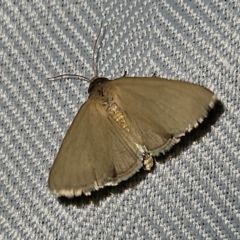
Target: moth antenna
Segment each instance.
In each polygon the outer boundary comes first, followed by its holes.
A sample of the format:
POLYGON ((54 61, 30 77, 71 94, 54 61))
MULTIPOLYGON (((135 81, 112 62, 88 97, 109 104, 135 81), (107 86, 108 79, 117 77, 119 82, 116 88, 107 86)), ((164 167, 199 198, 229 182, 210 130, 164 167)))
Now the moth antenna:
POLYGON ((98 42, 102 28, 103 24, 102 20, 101 22, 100 29, 98 33, 97 38, 94 45, 93 53, 92 62, 92 66, 94 74, 94 78, 98 77, 98 70, 96 66, 95 57, 97 42, 98 42))
POLYGON ((65 74, 59 75, 52 77, 47 78, 47 80, 53 80, 51 81, 58 80, 59 80, 63 78, 68 78, 72 77, 78 79, 83 79, 90 83, 95 79, 98 77, 98 71, 95 60, 95 54, 97 43, 99 39, 103 25, 103 22, 101 21, 100 29, 97 36, 94 46, 92 60, 92 66, 94 74, 94 77, 91 79, 88 78, 84 76, 76 74, 65 74))
POLYGON ((52 77, 46 79, 49 80, 53 80, 51 81, 58 80, 59 80, 63 78, 68 78, 73 77, 77 79, 81 79, 81 80, 83 79, 90 83, 91 81, 92 80, 84 76, 75 74, 63 74, 61 75, 56 76, 52 77))

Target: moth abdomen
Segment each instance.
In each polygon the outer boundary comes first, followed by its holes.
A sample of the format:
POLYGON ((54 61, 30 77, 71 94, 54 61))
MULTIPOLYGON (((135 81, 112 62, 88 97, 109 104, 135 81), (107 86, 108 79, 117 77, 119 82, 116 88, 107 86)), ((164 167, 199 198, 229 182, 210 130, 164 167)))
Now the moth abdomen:
POLYGON ((125 130, 128 132, 130 132, 130 130, 123 112, 118 106, 115 102, 111 102, 106 109, 107 112, 110 117, 119 125, 125 130))

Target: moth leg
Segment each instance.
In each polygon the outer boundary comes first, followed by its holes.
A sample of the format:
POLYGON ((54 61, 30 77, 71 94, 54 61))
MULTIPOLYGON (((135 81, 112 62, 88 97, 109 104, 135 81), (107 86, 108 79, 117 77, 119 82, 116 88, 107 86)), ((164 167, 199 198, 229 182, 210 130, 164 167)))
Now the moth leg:
POLYGON ((153 166, 154 162, 152 156, 150 152, 145 152, 143 156, 143 169, 149 171, 153 166))
POLYGON ((124 75, 121 77, 126 77, 127 73, 127 71, 124 71, 124 75))
POLYGON ((152 77, 156 77, 156 72, 154 72, 152 76, 152 77))

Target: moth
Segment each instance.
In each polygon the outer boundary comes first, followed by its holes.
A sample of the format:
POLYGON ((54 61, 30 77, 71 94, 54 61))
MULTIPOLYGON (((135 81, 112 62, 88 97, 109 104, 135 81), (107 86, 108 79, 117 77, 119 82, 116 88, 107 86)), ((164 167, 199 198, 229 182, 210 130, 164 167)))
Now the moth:
MULTIPOLYGON (((50 189, 55 195, 69 197, 80 196, 81 194, 90 195, 93 190, 97 190, 108 185, 116 185, 120 182, 129 178, 141 168, 149 171, 154 163, 154 157, 168 150, 179 141, 181 137, 201 123, 215 103, 216 99, 214 93, 202 86, 188 82, 164 79, 155 76, 149 77, 129 77, 125 76, 112 80, 99 76, 95 69, 95 76, 91 79, 78 75, 60 75, 83 78, 90 82, 88 90, 89 96, 87 100, 81 107, 68 130, 63 140, 59 151, 50 171, 48 183, 50 189)), ((94 51, 99 37, 99 33, 94 47, 94 51)))

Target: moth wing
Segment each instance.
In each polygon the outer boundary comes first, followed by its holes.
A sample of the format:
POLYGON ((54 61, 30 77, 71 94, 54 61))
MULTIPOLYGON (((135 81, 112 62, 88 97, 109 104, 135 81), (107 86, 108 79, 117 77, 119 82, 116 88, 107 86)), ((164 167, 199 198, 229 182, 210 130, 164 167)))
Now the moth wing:
POLYGON ((142 138, 142 142, 153 155, 156 155, 160 152, 167 150, 174 144, 180 140, 179 138, 187 131, 189 131, 205 118, 210 107, 213 107, 215 100, 214 94, 209 90, 197 84, 154 77, 123 77, 109 82, 113 91, 115 100, 120 107, 123 108, 142 138))
POLYGON ((92 190, 96 190, 106 185, 115 185, 119 182, 128 178, 142 167, 142 154, 129 134, 127 133, 108 116, 104 108, 96 102, 89 100, 83 104, 67 132, 50 172, 48 181, 50 190, 58 196, 65 196, 69 197, 78 196, 82 194, 89 195, 92 190))

